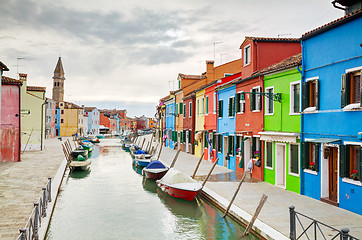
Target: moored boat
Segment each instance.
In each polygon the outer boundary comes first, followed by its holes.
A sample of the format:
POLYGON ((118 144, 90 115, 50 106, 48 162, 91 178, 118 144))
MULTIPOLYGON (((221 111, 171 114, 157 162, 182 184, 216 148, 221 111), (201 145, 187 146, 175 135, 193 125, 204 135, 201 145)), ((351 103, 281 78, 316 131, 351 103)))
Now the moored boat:
POLYGON ((145 167, 152 161, 149 157, 148 159, 141 156, 140 157, 136 156, 138 157, 134 157, 136 158, 133 160, 136 166, 143 167, 145 167))
POLYGON ((82 161, 78 161, 74 160, 69 163, 69 167, 72 169, 76 169, 87 170, 89 169, 89 165, 91 164, 91 160, 89 158, 88 160, 82 161))
POLYGON ((158 180, 160 179, 167 173, 168 169, 163 163, 157 160, 150 162, 143 170, 144 173, 148 179, 158 180))
POLYGON ((77 150, 73 150, 70 154, 73 159, 77 158, 80 154, 81 155, 85 158, 88 158, 88 150, 82 149, 75 149, 77 150))
POLYGON ((177 170, 171 167, 167 172, 164 177, 156 181, 158 187, 164 192, 173 197, 180 198, 186 200, 191 201, 198 195, 202 188, 201 184, 186 174, 177 170))

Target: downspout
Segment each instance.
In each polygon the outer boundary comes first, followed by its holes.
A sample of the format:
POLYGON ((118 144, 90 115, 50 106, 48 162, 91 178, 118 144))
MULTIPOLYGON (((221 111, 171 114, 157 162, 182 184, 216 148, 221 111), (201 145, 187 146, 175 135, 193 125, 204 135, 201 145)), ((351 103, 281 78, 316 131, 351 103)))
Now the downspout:
MULTIPOLYGON (((303 82, 305 75, 305 59, 304 46, 303 48, 304 43, 302 39, 301 43, 302 57, 301 63, 302 67, 302 71, 299 67, 299 65, 298 63, 297 69, 301 74, 301 83, 300 87, 301 93, 301 99, 303 99, 303 94, 302 89, 303 91, 302 85, 303 87, 303 82)), ((301 145, 304 137, 303 133, 304 131, 303 125, 304 119, 304 115, 301 110, 301 130, 300 137, 301 135, 300 141, 300 143, 301 145)), ((300 184, 300 186, 301 194, 304 195, 304 185, 301 179, 300 184)), ((303 107, 302 105, 303 101, 302 100, 300 106, 303 111, 303 107)), ((302 152, 300 152, 300 159, 302 160, 302 152)), ((301 167, 302 163, 301 163, 302 161, 300 161, 300 170, 302 169, 301 167)), ((301 173, 303 172, 301 171, 300 171, 301 173)))
POLYGON ((18 160, 20 163, 21 159, 21 90, 22 82, 21 85, 18 85, 19 91, 19 147, 18 151, 19 149, 18 160))
MULTIPOLYGON (((41 152, 43 149, 43 129, 44 131, 43 127, 43 123, 44 119, 43 120, 44 116, 44 105, 46 104, 46 100, 43 104, 42 102, 41 109, 41 152)), ((45 92, 43 95, 43 98, 45 98, 45 92)))

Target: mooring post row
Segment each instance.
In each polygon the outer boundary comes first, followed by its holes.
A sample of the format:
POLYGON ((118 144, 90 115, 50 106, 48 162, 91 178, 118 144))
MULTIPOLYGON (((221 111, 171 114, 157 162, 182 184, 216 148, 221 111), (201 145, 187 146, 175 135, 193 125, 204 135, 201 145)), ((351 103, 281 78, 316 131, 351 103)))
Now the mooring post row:
POLYGON ((42 213, 43 212, 42 216, 45 217, 46 217, 47 200, 46 195, 47 195, 46 192, 46 187, 44 187, 42 188, 43 192, 42 205, 42 211, 43 209, 42 213))
POLYGON ((19 229, 20 233, 20 238, 17 238, 21 240, 26 240, 26 232, 28 230, 24 227, 23 227, 19 229))
POLYGON ((51 185, 52 181, 50 180, 53 178, 49 177, 48 178, 48 201, 51 202, 52 201, 51 194, 51 185))
POLYGON ((296 229, 295 212, 295 208, 294 206, 290 206, 289 208, 290 216, 290 239, 292 240, 296 240, 296 229))
POLYGON ((342 228, 341 231, 341 236, 342 238, 340 239, 345 240, 351 239, 348 237, 350 237, 349 234, 349 229, 345 227, 346 228, 342 228))
POLYGON ((35 210, 34 217, 33 222, 34 220, 33 227, 34 225, 33 233, 33 237, 34 239, 38 239, 38 235, 39 221, 38 222, 39 218, 39 202, 35 202, 37 203, 34 203, 35 210))

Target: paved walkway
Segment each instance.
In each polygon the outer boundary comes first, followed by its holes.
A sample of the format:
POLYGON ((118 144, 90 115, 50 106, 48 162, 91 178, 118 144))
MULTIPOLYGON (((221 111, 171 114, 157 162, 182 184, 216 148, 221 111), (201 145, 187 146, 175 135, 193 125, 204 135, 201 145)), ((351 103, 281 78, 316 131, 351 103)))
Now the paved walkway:
MULTIPOLYGON (((349 228, 352 236, 362 239, 362 216, 351 212, 322 202, 309 197, 294 193, 275 186, 265 182, 254 181, 250 182, 246 180, 243 184, 233 204, 250 215, 254 214, 262 195, 265 194, 268 198, 258 218, 263 223, 278 231, 285 236, 289 238, 289 206, 295 206, 295 210, 319 221, 338 229, 345 227, 349 228)), ((210 180, 205 186, 221 198, 226 199, 227 205, 232 198, 241 178, 241 174, 237 174, 226 168, 217 165, 210 180)), ((181 152, 174 167, 192 176, 199 158, 193 155, 181 152)), ((169 148, 163 147, 161 154, 160 160, 169 165, 175 155, 176 151, 169 148)), ((196 175, 200 180, 203 176, 207 175, 212 165, 210 161, 203 161, 196 175)), ((304 223, 311 223, 302 218, 301 221, 304 223)), ((299 226, 296 233, 303 232, 299 226)), ((327 239, 333 232, 327 232, 327 239)), ((322 227, 323 231, 327 230, 322 227)))
POLYGON ((15 239, 19 233, 19 228, 24 227, 29 217, 34 206, 33 203, 37 201, 41 195, 42 189, 47 183, 49 177, 54 177, 64 157, 61 146, 61 142, 56 138, 45 140, 45 147, 44 151, 26 152, 21 155, 22 162, 5 162, 0 163, 0 239, 4 240, 9 239, 15 239))

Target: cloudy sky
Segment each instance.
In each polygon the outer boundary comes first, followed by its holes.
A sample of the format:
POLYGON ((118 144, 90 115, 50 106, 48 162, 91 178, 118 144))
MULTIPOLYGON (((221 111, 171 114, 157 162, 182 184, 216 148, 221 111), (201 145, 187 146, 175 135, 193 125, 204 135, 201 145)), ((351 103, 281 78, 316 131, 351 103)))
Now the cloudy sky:
POLYGON ((17 79, 17 71, 28 74, 28 84, 47 87, 47 97, 52 97, 52 76, 59 56, 61 56, 65 73, 65 100, 81 105, 109 108, 127 109, 129 117, 142 115, 153 116, 159 99, 165 96, 176 87, 176 80, 178 73, 193 74, 200 74, 205 71, 205 60, 213 60, 215 51, 215 66, 241 57, 239 47, 245 36, 286 37, 298 37, 308 31, 342 16, 344 11, 333 8, 330 0, 301 0, 297 1, 285 0, 210 0, 206 1, 188 0, 134 0, 130 1, 102 0, 61 0, 57 1, 43 0, 0 0, 0 60, 11 69, 5 75, 17 79), (214 46, 214 42, 223 42, 219 44, 214 46))

